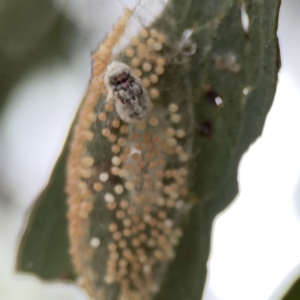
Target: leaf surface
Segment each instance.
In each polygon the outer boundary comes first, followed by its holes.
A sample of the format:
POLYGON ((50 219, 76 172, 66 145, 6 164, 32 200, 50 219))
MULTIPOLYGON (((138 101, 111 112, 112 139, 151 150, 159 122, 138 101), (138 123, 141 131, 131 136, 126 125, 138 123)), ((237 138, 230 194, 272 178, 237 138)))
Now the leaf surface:
POLYGON ((26 229, 22 237, 17 258, 17 270, 25 272, 29 272, 34 274, 45 280, 52 280, 56 279, 65 280, 73 280, 75 276, 68 253, 68 244, 66 217, 67 210, 66 201, 66 195, 64 185, 66 160, 68 151, 67 146, 61 154, 53 171, 53 173, 47 186, 35 202, 28 221, 26 229))
MULTIPOLYGON (((191 60, 182 80, 186 80, 194 105, 193 117, 195 121, 191 134, 194 141, 192 178, 190 192, 193 208, 183 221, 184 234, 180 244, 176 251, 176 257, 170 265, 160 291, 154 300, 176 299, 181 300, 199 300, 203 292, 206 276, 206 266, 209 255, 212 225, 216 215, 229 205, 238 193, 237 171, 240 158, 252 142, 261 134, 266 116, 271 106, 276 88, 278 70, 280 66, 280 62, 276 32, 279 4, 279 0, 253 1, 205 0, 191 1, 175 0, 170 2, 163 14, 151 25, 169 34, 176 40, 180 40, 183 31, 193 29, 192 41, 197 45, 197 52, 191 56, 191 60), (249 20, 248 28, 241 20, 241 10, 247 13, 249 20), (167 20, 176 20, 176 26, 171 22, 167 20)), ((18 270, 34 273, 44 279, 61 279, 66 273, 68 278, 74 277, 67 253, 68 246, 65 217, 66 211, 66 196, 64 192, 66 154, 70 143, 67 142, 54 170, 49 184, 36 202, 21 242, 17 265, 18 270)), ((166 72, 161 83, 171 91, 166 93, 176 93, 178 74, 174 72, 166 72)))

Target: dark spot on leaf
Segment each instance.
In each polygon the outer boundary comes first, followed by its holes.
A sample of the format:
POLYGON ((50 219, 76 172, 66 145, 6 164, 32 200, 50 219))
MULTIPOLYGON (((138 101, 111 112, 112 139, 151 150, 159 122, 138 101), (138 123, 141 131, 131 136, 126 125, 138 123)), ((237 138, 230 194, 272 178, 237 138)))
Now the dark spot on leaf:
POLYGON ((70 281, 74 280, 74 276, 71 274, 67 272, 63 272, 59 274, 59 279, 65 281, 70 281))
POLYGON ((209 91, 208 89, 205 93, 205 96, 210 102, 216 106, 217 106, 216 100, 214 100, 218 97, 220 97, 220 95, 215 91, 211 89, 209 91))
POLYGON ((209 137, 212 135, 213 127, 212 123, 209 121, 205 121, 203 122, 202 122, 198 129, 198 131, 202 137, 208 138, 209 137))
POLYGON ((184 255, 186 260, 189 261, 191 261, 193 256, 192 253, 192 252, 191 248, 186 248, 188 249, 185 249, 184 255))

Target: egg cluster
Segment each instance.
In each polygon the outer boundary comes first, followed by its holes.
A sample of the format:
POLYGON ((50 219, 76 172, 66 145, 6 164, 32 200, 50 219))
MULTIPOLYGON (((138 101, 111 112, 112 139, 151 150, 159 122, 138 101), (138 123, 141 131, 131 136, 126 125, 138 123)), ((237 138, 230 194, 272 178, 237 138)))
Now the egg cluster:
MULTIPOLYGON (((166 36, 154 29, 142 29, 137 37, 132 37, 130 46, 125 49, 122 61, 126 63, 140 80, 150 97, 153 103, 144 120, 136 123, 126 123, 119 116, 113 104, 106 102, 107 91, 99 78, 97 89, 99 97, 89 102, 87 97, 82 107, 72 144, 68 167, 67 191, 69 195, 69 232, 71 243, 70 251, 75 269, 79 275, 81 284, 93 299, 110 299, 131 300, 152 299, 152 295, 158 291, 169 262, 175 257, 175 249, 182 235, 180 224, 183 215, 190 208, 187 202, 190 153, 188 128, 187 123, 189 119, 184 101, 172 101, 171 97, 164 98, 160 91, 160 77, 171 62, 164 54, 164 50, 168 43, 166 36)), ((107 43, 116 30, 123 31, 126 16, 118 22, 124 25, 115 25, 115 30, 102 45, 107 43)), ((100 54, 108 52, 109 47, 100 47, 100 54)), ((106 65, 110 62, 107 57, 106 65)))

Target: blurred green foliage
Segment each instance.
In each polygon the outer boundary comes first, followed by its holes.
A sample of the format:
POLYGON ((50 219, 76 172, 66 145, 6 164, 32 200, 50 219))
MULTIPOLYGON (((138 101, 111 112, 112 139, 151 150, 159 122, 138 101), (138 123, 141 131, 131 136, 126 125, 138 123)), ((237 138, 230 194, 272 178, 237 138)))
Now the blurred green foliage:
POLYGON ((0 110, 3 108, 8 94, 20 78, 26 74, 29 70, 41 64, 57 59, 67 59, 70 52, 69 45, 76 31, 75 26, 63 15, 55 8, 51 0, 2 0, 0 3, 0 110))

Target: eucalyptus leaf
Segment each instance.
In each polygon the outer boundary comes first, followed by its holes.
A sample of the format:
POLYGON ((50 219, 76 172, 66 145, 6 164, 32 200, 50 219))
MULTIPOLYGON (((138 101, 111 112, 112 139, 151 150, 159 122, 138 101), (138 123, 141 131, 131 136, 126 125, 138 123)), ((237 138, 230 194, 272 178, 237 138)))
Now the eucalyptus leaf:
POLYGON ((74 35, 75 29, 68 19, 57 10, 51 0, 42 0, 38 1, 26 0, 15 0, 13 1, 3 1, 0 5, 0 84, 0 112, 5 106, 7 96, 11 90, 22 76, 35 67, 50 60, 63 58, 64 60, 67 58, 69 47, 67 39, 70 35, 74 35))
POLYGON ((300 280, 298 277, 293 283, 292 285, 282 298, 282 300, 296 300, 300 298, 300 280))
POLYGON ((53 171, 53 173, 47 186, 35 202, 30 214, 26 229, 22 237, 17 259, 17 270, 22 271, 29 272, 37 275, 44 280, 52 280, 56 279, 63 280, 73 280, 75 276, 68 253, 69 242, 68 244, 66 217, 67 210, 66 203, 66 195, 64 186, 66 162, 68 150, 66 146, 59 158, 53 171))
MULTIPOLYGON (((175 40, 180 40, 183 32, 192 32, 192 40, 196 47, 196 52, 190 53, 190 60, 184 74, 175 71, 181 68, 173 65, 175 72, 167 71, 162 78, 161 84, 167 96, 174 95, 181 84, 186 86, 185 90, 193 100, 194 111, 190 112, 195 122, 191 134, 194 140, 192 177, 190 189, 190 200, 193 205, 192 209, 182 222, 184 233, 179 246, 176 250, 176 258, 171 262, 159 293, 155 296, 155 300, 177 299, 182 300, 197 300, 201 298, 206 278, 206 266, 209 254, 212 225, 215 217, 233 201, 238 192, 237 171, 240 158, 254 140, 261 134, 266 116, 271 106, 275 92, 280 61, 276 31, 277 27, 279 4, 278 0, 255 1, 203 0, 174 0, 169 2, 164 12, 150 27, 160 29, 175 40)), ((64 190, 66 157, 69 146, 69 138, 54 170, 49 184, 38 199, 32 212, 20 245, 17 266, 17 270, 33 273, 44 279, 61 279, 64 273, 69 278, 74 278, 68 255, 67 227, 65 218, 66 210, 66 196, 64 190)))

